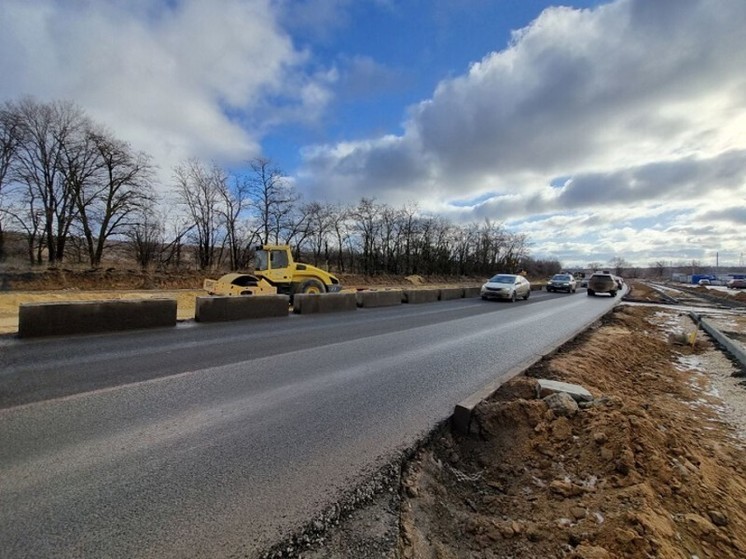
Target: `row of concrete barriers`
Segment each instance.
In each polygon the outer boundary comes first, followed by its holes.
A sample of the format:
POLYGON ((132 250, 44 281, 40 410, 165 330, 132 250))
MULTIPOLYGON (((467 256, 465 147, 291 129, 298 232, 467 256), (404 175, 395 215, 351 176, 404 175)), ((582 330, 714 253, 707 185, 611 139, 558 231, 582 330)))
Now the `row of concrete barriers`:
MULTIPOLYGON (((177 301, 170 299, 144 299, 140 300, 122 300, 40 303, 24 303, 19 306, 19 327, 18 336, 23 338, 105 332, 158 327, 175 326, 177 321, 177 301)), ((452 287, 454 288, 369 290, 328 294, 299 294, 294 297, 293 312, 299 314, 328 313, 405 304, 415 304, 464 298, 479 297, 480 287, 452 287)), ((196 297, 195 320, 201 322, 214 322, 288 316, 289 298, 285 295, 254 297, 218 297, 214 296, 196 297)))

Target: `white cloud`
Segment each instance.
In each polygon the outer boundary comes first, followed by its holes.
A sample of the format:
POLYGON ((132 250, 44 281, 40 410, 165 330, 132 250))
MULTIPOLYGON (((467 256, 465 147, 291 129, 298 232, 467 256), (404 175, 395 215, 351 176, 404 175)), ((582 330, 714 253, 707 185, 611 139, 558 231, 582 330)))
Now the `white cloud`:
MULTIPOLYGON (((552 7, 459 75, 442 79, 430 97, 403 113, 402 132, 303 148, 304 165, 293 180, 314 199, 355 203, 364 196, 400 206, 415 200, 424 211, 439 212, 458 221, 496 219, 530 234, 536 255, 557 254, 572 262, 628 251, 641 261, 677 252, 716 250, 740 251, 746 242, 746 72, 741 61, 746 59, 746 2, 739 0, 616 0, 591 10, 552 7)), ((264 133, 282 123, 317 123, 334 98, 371 100, 402 85, 403 75, 369 56, 339 52, 320 66, 311 44, 331 44, 334 32, 353 25, 353 0, 171 0, 163 3, 146 0, 3 0, 0 16, 0 101, 30 94, 44 100, 69 98, 134 146, 153 155, 167 181, 172 165, 191 155, 229 165, 259 155, 264 133)), ((464 3, 440 0, 432 5, 437 15, 464 8, 464 3)), ((374 0, 395 15, 402 7, 390 0, 374 0)))
MULTIPOLYGON (((466 219, 521 220, 536 214, 554 215, 562 211, 579 211, 618 222, 617 214, 645 215, 649 206, 665 206, 683 214, 701 206, 745 205, 746 181, 746 72, 741 61, 746 59, 746 3, 735 0, 620 0, 591 10, 549 8, 529 26, 514 33, 511 44, 473 64, 464 75, 442 80, 429 100, 410 108, 402 136, 346 142, 344 151, 333 145, 312 147, 304 151, 306 166, 300 180, 316 196, 353 202, 372 193, 381 201, 396 204, 419 199, 423 208, 466 219), (472 208, 448 207, 447 200, 479 199, 472 208), (571 178, 563 188, 549 186, 557 176, 571 178), (498 193, 485 201, 481 199, 487 193, 498 193)), ((674 242, 670 233, 652 235, 658 244, 643 243, 651 252, 674 242)), ((609 244, 620 228, 613 225, 606 239, 598 230, 598 243, 609 244)), ((625 235, 616 245, 640 254, 625 235)))
POLYGON ((4 0, 0 16, 0 52, 13 54, 0 57, 0 99, 15 99, 28 94, 44 99, 71 99, 136 147, 153 155, 167 178, 173 164, 191 155, 226 163, 246 160, 260 153, 260 135, 270 125, 289 119, 314 120, 324 109, 330 97, 327 74, 306 75, 304 68, 309 55, 295 48, 288 34, 278 25, 271 0, 184 0, 155 4, 147 1, 123 2, 116 0, 61 2, 53 0, 4 0))

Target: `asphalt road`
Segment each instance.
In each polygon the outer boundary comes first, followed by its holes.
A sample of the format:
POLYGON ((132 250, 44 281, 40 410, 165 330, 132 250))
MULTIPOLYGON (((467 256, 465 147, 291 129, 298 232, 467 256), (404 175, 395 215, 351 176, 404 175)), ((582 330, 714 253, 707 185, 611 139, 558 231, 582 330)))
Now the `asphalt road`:
POLYGON ((253 557, 337 500, 342 492, 390 460, 451 413, 455 404, 491 380, 603 315, 617 299, 540 292, 514 304, 469 299, 324 315, 302 315, 279 319, 203 325, 186 323, 174 329, 29 341, 5 337, 0 342, 0 557, 253 557))

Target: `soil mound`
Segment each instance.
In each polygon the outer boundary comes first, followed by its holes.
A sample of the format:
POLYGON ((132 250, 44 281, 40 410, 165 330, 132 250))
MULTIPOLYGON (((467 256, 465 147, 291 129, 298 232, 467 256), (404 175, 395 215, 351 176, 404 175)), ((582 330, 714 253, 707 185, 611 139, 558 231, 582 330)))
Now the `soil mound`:
POLYGON ((138 269, 91 269, 81 270, 58 268, 51 268, 38 271, 8 271, 0 272, 0 291, 15 291, 19 290, 34 291, 73 289, 91 290, 148 289, 201 289, 203 280, 208 276, 202 273, 180 271, 175 273, 142 271, 138 269))
POLYGON ((445 430, 422 450, 404 473, 403 484, 401 555, 406 558, 569 558, 580 559, 631 558, 746 558, 746 458, 731 429, 718 418, 716 399, 705 396, 697 376, 677 363, 705 350, 709 342, 692 345, 673 344, 669 339, 671 314, 640 307, 620 307, 603 325, 560 354, 505 385, 477 410, 477 432, 464 437, 445 430), (593 394, 595 400, 563 415, 551 410, 546 401, 538 398, 534 376, 581 384, 593 394))

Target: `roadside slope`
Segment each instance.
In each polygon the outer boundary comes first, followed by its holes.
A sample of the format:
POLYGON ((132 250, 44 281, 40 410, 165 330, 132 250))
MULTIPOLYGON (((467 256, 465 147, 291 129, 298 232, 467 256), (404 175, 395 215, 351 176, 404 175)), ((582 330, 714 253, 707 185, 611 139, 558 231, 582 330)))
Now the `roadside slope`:
POLYGON ((406 558, 511 557, 515 559, 566 557, 585 559, 656 557, 746 557, 746 469, 742 417, 732 411, 746 408, 746 393, 730 375, 736 369, 702 336, 694 347, 677 344, 694 325, 676 310, 621 306, 599 328, 510 383, 477 410, 479 433, 460 437, 445 429, 410 462, 403 475, 400 552, 406 558), (591 391, 596 401, 571 416, 557 415, 536 397, 533 376, 581 384, 591 391), (730 395, 727 403, 718 394, 730 395))

